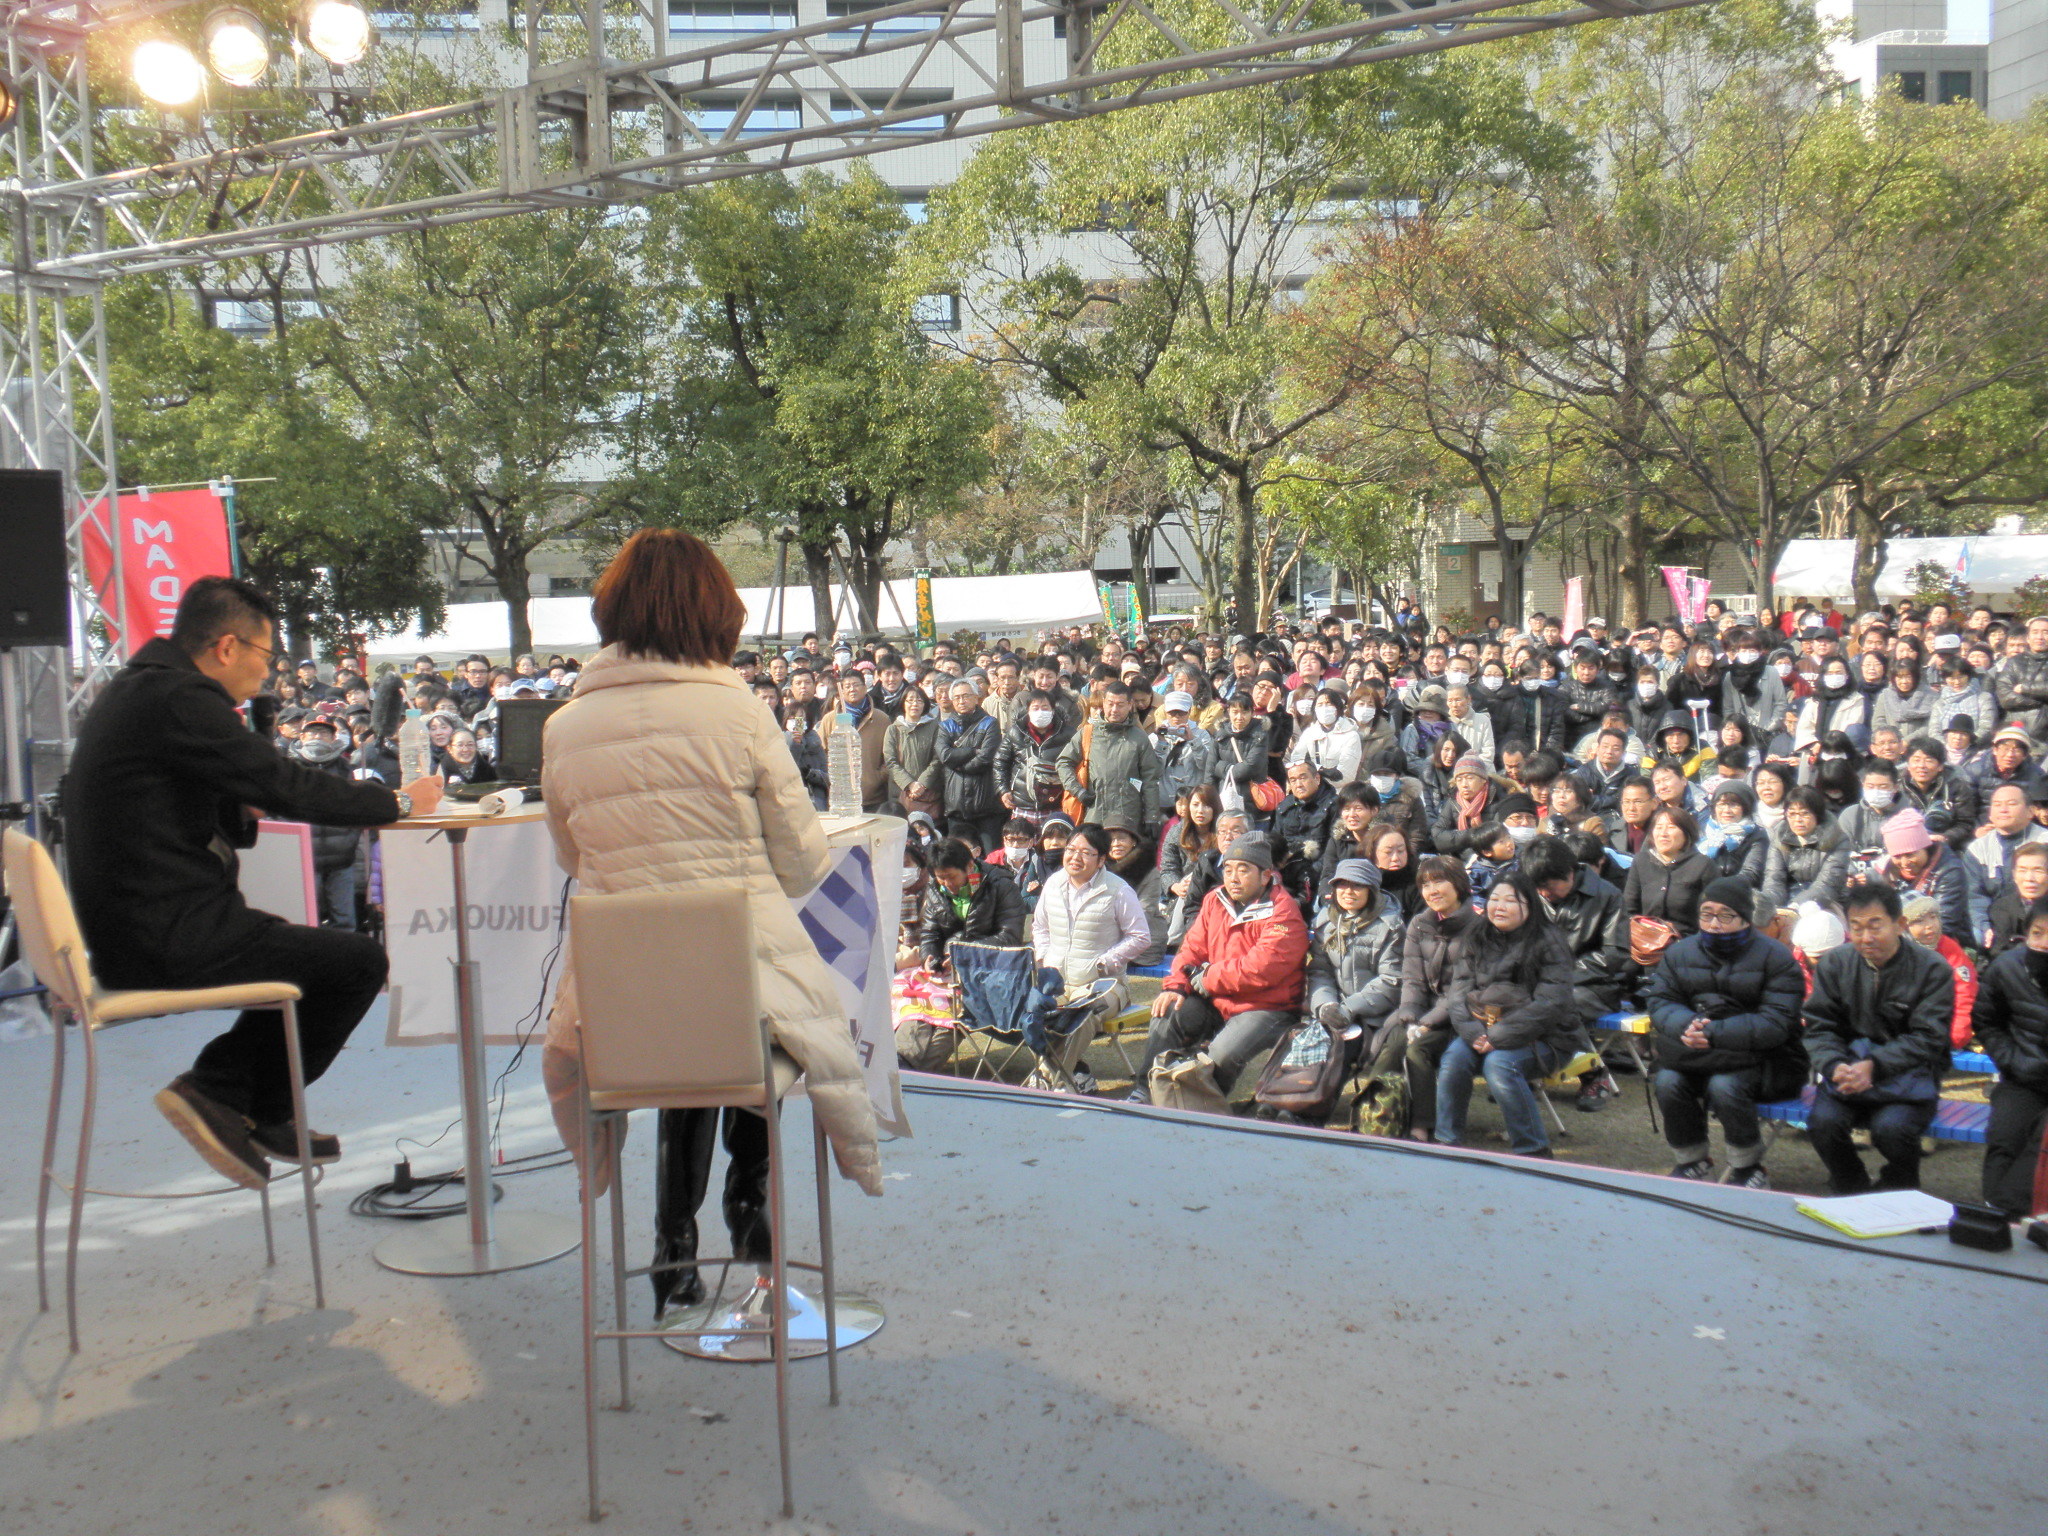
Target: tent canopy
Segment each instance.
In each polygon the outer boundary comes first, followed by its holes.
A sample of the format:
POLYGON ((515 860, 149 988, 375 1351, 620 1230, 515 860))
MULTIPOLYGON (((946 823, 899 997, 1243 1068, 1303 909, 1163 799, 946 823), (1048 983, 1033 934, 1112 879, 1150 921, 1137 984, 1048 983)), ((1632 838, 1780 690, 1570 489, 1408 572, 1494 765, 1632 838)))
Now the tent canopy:
MULTIPOLYGON (((1010 637, 1032 630, 1098 621, 1102 611, 1093 572, 1083 570, 1039 574, 932 579, 934 621, 941 635, 966 627, 993 637, 1010 637)), ((370 655, 380 659, 477 653, 503 657, 510 649, 507 609, 501 601, 449 605, 442 627, 427 635, 417 628, 371 639, 370 655)), ((532 598, 529 608, 534 650, 588 653, 599 646, 588 597, 532 598)), ((743 635, 752 641, 779 631, 791 641, 818 627, 808 586, 782 588, 779 625, 771 598, 776 588, 740 588, 748 612, 743 635)), ((915 580, 905 578, 886 582, 879 598, 878 624, 887 633, 908 634, 915 625, 915 580)), ((842 632, 854 629, 852 596, 836 584, 831 591, 842 632)))
MULTIPOLYGON (((1875 583, 1878 599, 1889 600, 1912 595, 1907 573, 1929 560, 1959 574, 1974 593, 1986 597, 2006 596, 2031 577, 2048 573, 2048 534, 1895 539, 1888 542, 1886 562, 1875 583)), ((1774 585, 1781 602, 1800 597, 1845 599, 1853 596, 1854 540, 1796 540, 1789 543, 1774 573, 1774 585)))

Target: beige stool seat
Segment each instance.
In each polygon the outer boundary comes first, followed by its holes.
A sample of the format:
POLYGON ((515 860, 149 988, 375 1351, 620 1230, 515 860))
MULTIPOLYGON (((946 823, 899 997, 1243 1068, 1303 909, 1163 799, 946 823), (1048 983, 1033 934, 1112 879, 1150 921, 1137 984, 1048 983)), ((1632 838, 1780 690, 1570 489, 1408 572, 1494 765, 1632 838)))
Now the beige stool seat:
MULTIPOLYGON (((793 1515, 788 1394, 790 1268, 815 1269, 822 1275, 830 1403, 838 1404, 838 1339, 826 1140, 814 1108, 813 1136, 820 1232, 820 1264, 800 1264, 788 1257, 780 1104, 800 1076, 800 1064, 773 1043, 756 992, 755 949, 748 895, 741 887, 576 895, 569 914, 582 1052, 579 1204, 582 1218, 583 1334, 589 1519, 600 1519, 597 1426, 597 1345, 617 1340, 621 1410, 631 1408, 626 1341, 730 1334, 730 1329, 629 1328, 626 1280, 652 1271, 625 1266, 623 1166, 609 1177, 615 1327, 602 1330, 596 1317, 597 1198, 593 1180, 602 1128, 608 1148, 622 1147, 625 1115, 633 1109, 742 1108, 767 1119, 771 1294, 766 1310, 770 1323, 784 1517, 793 1515)), ((699 1255, 688 1262, 698 1266, 734 1262, 699 1255)))
MULTIPOLYGON (((79 1351, 77 1280, 85 1194, 162 1200, 188 1194, 88 1190, 89 1159, 96 1111, 99 1069, 97 1035, 105 1027, 142 1019, 217 1010, 278 1009, 285 1041, 316 1306, 324 1309, 324 1286, 315 1195, 317 1172, 312 1162, 304 1094, 304 1071, 296 1011, 301 989, 286 982, 258 982, 194 989, 104 990, 97 985, 72 903, 47 848, 14 827, 0 835, 6 887, 17 917, 24 955, 52 1001, 53 1047, 51 1085, 37 1190, 36 1232, 39 1309, 47 1312, 46 1235, 51 1189, 66 1189, 70 1198, 66 1260, 66 1309, 71 1350, 79 1351), (83 1044, 84 1079, 75 1166, 68 1186, 55 1169, 65 1071, 66 1034, 73 1027, 83 1044)), ((268 1186, 259 1189, 268 1263, 276 1265, 268 1186)), ((231 1185, 201 1194, 234 1193, 241 1186, 231 1185)))

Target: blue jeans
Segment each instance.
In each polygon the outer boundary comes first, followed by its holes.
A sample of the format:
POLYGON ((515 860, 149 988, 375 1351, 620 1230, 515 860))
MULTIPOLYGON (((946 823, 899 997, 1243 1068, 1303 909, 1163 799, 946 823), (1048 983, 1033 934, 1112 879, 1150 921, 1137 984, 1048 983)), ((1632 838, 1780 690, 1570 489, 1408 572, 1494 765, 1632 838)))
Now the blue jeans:
POLYGON ((1874 1185, 1878 1190, 1919 1188, 1920 1141, 1939 1108, 1938 1101, 1869 1105, 1838 1096, 1823 1088, 1817 1092, 1809 1114, 1807 1129, 1810 1141, 1829 1171, 1832 1195, 1843 1196, 1864 1193, 1873 1185, 1865 1162, 1850 1140, 1852 1131, 1860 1126, 1870 1131, 1874 1148, 1883 1160, 1874 1185))
POLYGON ((1462 1138, 1474 1077, 1482 1072, 1501 1111, 1513 1153, 1525 1154, 1546 1150, 1550 1146, 1532 1084, 1554 1070, 1559 1056, 1548 1043, 1478 1052, 1460 1036, 1449 1043, 1438 1066, 1435 1139, 1443 1144, 1456 1144, 1462 1138))

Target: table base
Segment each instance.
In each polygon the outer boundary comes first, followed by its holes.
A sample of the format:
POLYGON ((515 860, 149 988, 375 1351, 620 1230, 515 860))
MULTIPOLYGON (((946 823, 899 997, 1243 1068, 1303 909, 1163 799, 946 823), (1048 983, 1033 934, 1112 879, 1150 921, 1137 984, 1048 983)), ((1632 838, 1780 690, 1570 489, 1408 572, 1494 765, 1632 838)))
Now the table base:
MULTIPOLYGON (((765 1307, 767 1289, 753 1288, 741 1295, 717 1294, 704 1302, 666 1311, 655 1326, 687 1331, 731 1325, 733 1332, 692 1336, 682 1334, 660 1340, 668 1349, 697 1358, 744 1364, 770 1363, 772 1339, 765 1307)), ((789 1359, 814 1359, 825 1354, 827 1336, 821 1284, 815 1276, 807 1275, 789 1284, 789 1359)), ((839 1292, 835 1297, 836 1346, 842 1350, 863 1342, 879 1331, 887 1318, 878 1302, 857 1293, 839 1292)))
POLYGON ((565 1256, 580 1245, 580 1228, 577 1220, 545 1213, 500 1212, 494 1214, 494 1239, 482 1247, 471 1243, 467 1218, 458 1215, 417 1224, 384 1240, 374 1249, 374 1258, 384 1268, 401 1273, 431 1276, 469 1276, 495 1274, 534 1266, 565 1256))

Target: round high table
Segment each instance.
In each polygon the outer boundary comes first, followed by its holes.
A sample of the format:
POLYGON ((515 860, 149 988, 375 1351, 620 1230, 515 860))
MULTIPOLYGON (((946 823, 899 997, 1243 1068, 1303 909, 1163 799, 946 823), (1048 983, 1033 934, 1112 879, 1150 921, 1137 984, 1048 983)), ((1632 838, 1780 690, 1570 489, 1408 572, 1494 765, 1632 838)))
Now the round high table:
POLYGON ((443 1220, 414 1223, 377 1245, 373 1257, 385 1268, 402 1273, 437 1276, 486 1275, 539 1265, 573 1252, 580 1242, 580 1224, 573 1218, 543 1213, 496 1212, 489 1168, 489 1127, 483 1022, 479 1015, 480 976, 471 952, 465 845, 471 832, 542 820, 546 811, 535 803, 486 818, 474 804, 446 802, 434 815, 407 818, 384 828, 384 834, 441 832, 449 849, 453 885, 457 1038, 462 1110, 466 1210, 463 1222, 443 1220))

